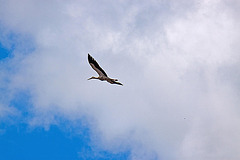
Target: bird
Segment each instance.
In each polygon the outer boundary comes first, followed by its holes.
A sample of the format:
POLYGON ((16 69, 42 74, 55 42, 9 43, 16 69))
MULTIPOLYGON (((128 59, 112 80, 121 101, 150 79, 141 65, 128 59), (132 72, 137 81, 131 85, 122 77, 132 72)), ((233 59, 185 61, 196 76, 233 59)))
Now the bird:
POLYGON ((109 78, 106 73, 99 65, 95 59, 88 53, 88 61, 91 67, 98 73, 99 77, 94 77, 94 76, 88 79, 89 80, 94 79, 98 79, 102 81, 106 81, 110 83, 111 84, 124 85, 121 83, 116 81, 118 81, 117 79, 109 78))

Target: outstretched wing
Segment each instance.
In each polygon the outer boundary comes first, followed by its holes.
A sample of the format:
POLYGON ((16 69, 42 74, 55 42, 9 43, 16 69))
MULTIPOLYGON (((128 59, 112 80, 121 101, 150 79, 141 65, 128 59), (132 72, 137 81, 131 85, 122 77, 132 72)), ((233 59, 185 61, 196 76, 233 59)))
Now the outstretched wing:
POLYGON ((114 84, 123 85, 122 83, 114 81, 113 85, 114 84))
POLYGON ((106 80, 108 81, 107 82, 111 83, 112 84, 124 85, 121 83, 116 81, 116 78, 115 80, 110 78, 106 80))
POLYGON ((100 76, 108 77, 107 76, 107 75, 104 70, 103 70, 92 56, 91 57, 89 53, 88 56, 88 61, 91 66, 99 75, 100 76))

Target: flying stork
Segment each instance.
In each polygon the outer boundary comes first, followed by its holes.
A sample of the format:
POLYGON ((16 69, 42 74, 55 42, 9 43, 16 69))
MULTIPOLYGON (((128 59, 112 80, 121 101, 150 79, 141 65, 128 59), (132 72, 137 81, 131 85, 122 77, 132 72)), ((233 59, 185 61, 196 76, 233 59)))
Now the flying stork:
POLYGON ((92 77, 87 80, 94 79, 98 79, 102 81, 106 81, 112 84, 113 84, 124 85, 119 82, 116 82, 119 80, 115 79, 109 78, 105 72, 99 65, 93 57, 89 54, 88 55, 88 61, 92 68, 98 73, 99 77, 92 77))

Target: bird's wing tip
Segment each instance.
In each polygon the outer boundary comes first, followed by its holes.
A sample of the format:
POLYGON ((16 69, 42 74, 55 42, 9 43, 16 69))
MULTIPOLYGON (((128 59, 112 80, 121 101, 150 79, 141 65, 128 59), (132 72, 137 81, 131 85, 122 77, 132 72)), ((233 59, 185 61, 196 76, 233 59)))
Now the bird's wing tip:
POLYGON ((115 83, 122 86, 123 86, 123 84, 119 82, 115 83))
POLYGON ((90 64, 90 61, 94 60, 93 59, 93 58, 88 52, 88 60, 90 64))

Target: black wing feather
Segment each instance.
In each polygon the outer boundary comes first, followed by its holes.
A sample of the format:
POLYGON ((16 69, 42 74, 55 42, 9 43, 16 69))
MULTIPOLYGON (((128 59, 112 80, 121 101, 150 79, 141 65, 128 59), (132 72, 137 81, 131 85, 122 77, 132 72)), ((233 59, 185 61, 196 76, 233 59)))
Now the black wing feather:
POLYGON ((97 68, 107 77, 107 75, 104 70, 103 70, 92 56, 91 57, 89 53, 88 56, 88 62, 92 64, 97 68))

